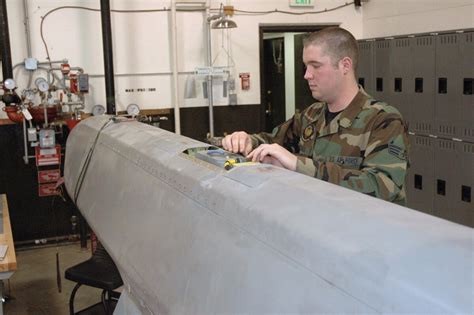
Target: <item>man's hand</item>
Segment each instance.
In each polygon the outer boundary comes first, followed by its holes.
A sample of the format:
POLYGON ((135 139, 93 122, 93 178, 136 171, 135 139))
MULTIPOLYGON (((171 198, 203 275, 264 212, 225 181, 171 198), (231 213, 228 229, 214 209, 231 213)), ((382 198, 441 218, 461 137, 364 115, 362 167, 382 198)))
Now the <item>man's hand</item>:
POLYGON ((297 157, 283 147, 277 144, 262 144, 250 153, 246 158, 251 158, 253 162, 259 162, 276 165, 290 170, 295 171, 297 164, 297 157))
POLYGON ((240 131, 239 132, 235 132, 230 135, 227 135, 222 141, 222 145, 225 150, 235 153, 242 153, 245 157, 249 154, 252 149, 252 144, 250 136, 246 132, 240 131))

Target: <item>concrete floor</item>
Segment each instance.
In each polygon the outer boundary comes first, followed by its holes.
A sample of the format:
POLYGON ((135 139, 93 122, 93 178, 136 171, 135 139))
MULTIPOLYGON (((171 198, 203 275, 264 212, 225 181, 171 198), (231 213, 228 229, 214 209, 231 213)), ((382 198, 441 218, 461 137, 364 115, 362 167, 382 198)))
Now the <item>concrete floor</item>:
MULTIPOLYGON (((91 256, 90 249, 86 250, 81 250, 79 243, 69 245, 65 245, 57 247, 40 248, 21 251, 17 251, 17 262, 18 268, 9 281, 5 281, 5 292, 13 298, 4 303, 4 314, 9 315, 18 315, 29 314, 40 315, 44 314, 53 315, 69 314, 69 297, 75 283, 64 278, 64 273, 67 268, 86 260, 91 256), (59 252, 61 283, 62 283, 62 293, 58 292, 56 273, 56 254, 57 250, 59 252)), ((101 290, 85 286, 78 290, 75 300, 75 310, 77 311, 100 301, 101 290)))

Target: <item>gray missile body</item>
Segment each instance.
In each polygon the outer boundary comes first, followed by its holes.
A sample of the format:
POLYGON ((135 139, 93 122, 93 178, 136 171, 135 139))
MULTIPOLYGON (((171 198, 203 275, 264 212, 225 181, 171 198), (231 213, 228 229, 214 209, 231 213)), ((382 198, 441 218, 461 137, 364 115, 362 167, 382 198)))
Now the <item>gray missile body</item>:
POLYGON ((66 189, 115 262, 125 283, 116 313, 191 314, 224 314, 409 313, 428 314, 443 313, 474 314, 474 238, 473 229, 437 218, 300 174, 269 165, 259 164, 236 166, 229 170, 200 157, 209 145, 144 124, 130 121, 115 122, 106 116, 85 119, 69 135, 66 148, 65 179, 66 189))

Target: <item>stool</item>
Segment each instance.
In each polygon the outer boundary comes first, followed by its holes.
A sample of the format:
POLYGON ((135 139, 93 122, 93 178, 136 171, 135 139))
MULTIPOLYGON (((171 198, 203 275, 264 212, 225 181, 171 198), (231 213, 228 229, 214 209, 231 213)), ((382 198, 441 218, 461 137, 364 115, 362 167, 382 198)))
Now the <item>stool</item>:
POLYGON ((92 254, 91 258, 83 262, 69 268, 65 272, 65 278, 78 283, 76 285, 71 293, 69 304, 70 315, 74 315, 74 299, 77 291, 81 285, 85 285, 97 288, 102 289, 101 301, 106 314, 112 314, 110 302, 113 295, 116 296, 116 292, 112 291, 124 284, 123 283, 119 272, 112 259, 100 243, 99 242, 96 251, 92 254))

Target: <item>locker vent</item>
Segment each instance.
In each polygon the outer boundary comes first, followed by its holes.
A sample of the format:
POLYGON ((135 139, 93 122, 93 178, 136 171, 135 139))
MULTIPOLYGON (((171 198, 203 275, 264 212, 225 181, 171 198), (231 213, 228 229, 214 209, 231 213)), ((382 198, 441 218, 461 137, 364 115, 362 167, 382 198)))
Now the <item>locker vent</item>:
POLYGON ((463 148, 463 152, 466 153, 474 154, 474 144, 464 144, 463 148))
POLYGON ((432 38, 423 37, 421 38, 417 38, 416 41, 416 45, 419 46, 427 46, 432 45, 432 38))
POLYGON ((395 78, 394 83, 394 92, 402 92, 402 78, 395 78))
POLYGON ((441 140, 440 142, 439 140, 438 146, 440 149, 448 151, 454 151, 455 149, 454 142, 450 141, 441 140))
POLYGON ((464 136, 467 137, 474 137, 474 129, 466 128, 464 130, 464 136))
POLYGON ((469 186, 462 185, 461 193, 461 197, 462 201, 470 203, 471 201, 471 187, 469 186))
POLYGON ((419 145, 420 146, 430 147, 431 145, 431 138, 423 137, 416 137, 415 140, 415 144, 419 145))
POLYGON ((431 124, 427 123, 415 123, 415 130, 419 132, 423 132, 428 133, 431 131, 431 124))
POLYGON ((474 90, 474 78, 464 78, 463 83, 463 94, 466 95, 472 95, 474 90))
POLYGON ((423 93, 423 78, 415 78, 415 93, 423 93))
POLYGON ((465 38, 466 42, 473 42, 473 33, 467 33, 466 35, 465 33, 465 38))
POLYGON ((396 47, 408 47, 410 46, 410 42, 409 39, 399 39, 397 40, 396 41, 396 47))
POLYGON ((439 133, 447 135, 451 135, 454 136, 455 134, 456 128, 454 126, 446 125, 439 125, 438 132, 439 130, 439 133))
POLYGON ((422 175, 416 174, 414 174, 414 185, 415 189, 417 189, 422 190, 423 188, 423 180, 422 175))
POLYGON ((378 41, 376 47, 379 48, 389 48, 390 46, 390 42, 388 41, 380 41, 379 43, 378 41))
POLYGON ((446 194, 446 182, 447 181, 438 179, 437 182, 437 194, 445 196, 446 194))
POLYGON ((446 35, 441 37, 441 44, 455 44, 457 43, 457 39, 456 35, 446 35))

